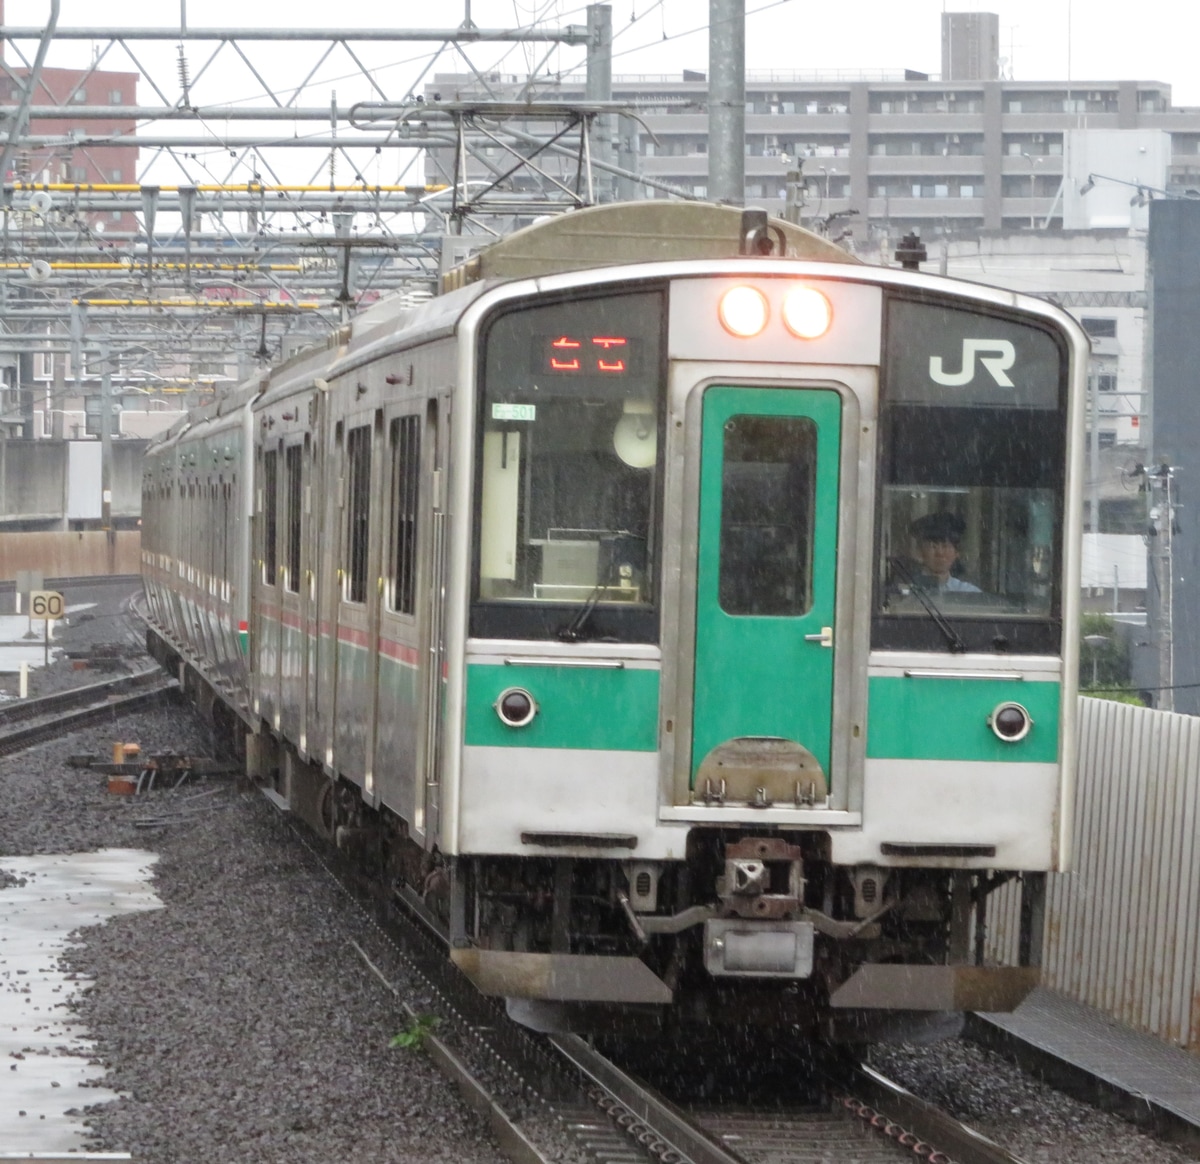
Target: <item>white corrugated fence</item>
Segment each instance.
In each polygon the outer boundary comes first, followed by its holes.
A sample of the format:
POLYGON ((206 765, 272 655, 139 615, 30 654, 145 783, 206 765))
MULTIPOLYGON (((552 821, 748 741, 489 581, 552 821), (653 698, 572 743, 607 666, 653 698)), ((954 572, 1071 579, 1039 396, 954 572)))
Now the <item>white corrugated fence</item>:
MULTIPOLYGON (((1079 766, 1075 808, 1073 872, 1049 877, 1043 969, 1043 984, 1100 1009, 1123 1023, 1200 1052, 1200 745, 1200 719, 1081 696, 1079 766)), ((1020 886, 1014 881, 989 898, 987 958, 1006 963, 1015 963, 1020 886)))

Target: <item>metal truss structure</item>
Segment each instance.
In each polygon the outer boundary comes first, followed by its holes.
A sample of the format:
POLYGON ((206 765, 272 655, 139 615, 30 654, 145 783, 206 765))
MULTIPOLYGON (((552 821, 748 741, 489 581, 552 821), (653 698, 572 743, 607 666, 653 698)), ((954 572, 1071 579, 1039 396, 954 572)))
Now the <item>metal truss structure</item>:
POLYGON ((98 392, 101 379, 115 393, 205 395, 316 338, 386 292, 428 297, 445 259, 540 215, 592 203, 607 190, 592 175, 620 173, 609 161, 611 18, 606 4, 589 7, 587 25, 507 30, 478 28, 467 15, 457 29, 338 29, 190 28, 184 10, 175 28, 58 27, 58 0, 46 28, 0 27, 0 172, 4 181, 0 228, 0 374, 8 391, 0 407, 0 434, 30 436, 29 385, 64 398, 98 392), (562 47, 586 49, 589 100, 580 106, 537 102, 538 73, 562 47), (472 100, 429 101, 421 88, 443 54, 472 79, 472 100), (504 49, 524 52, 525 101, 474 99, 479 92, 500 96, 494 60, 504 49), (455 159, 445 175, 428 175, 432 152, 455 159), (543 165, 538 157, 556 153, 557 166, 543 165))

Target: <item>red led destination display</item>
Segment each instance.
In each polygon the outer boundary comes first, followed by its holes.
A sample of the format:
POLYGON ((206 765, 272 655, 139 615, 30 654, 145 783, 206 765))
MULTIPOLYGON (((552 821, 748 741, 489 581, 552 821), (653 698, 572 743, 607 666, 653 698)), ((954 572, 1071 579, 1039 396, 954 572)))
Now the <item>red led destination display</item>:
POLYGON ((629 337, 611 334, 595 335, 560 334, 544 338, 541 372, 559 375, 595 375, 622 376, 631 372, 632 341, 629 337))

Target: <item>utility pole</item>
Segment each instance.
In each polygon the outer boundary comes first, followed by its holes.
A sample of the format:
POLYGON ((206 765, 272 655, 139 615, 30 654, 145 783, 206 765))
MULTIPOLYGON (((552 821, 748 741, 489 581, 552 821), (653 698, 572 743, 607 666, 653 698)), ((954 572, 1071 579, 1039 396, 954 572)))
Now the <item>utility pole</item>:
MULTIPOLYGON (((587 9, 588 42, 586 64, 585 101, 589 103, 612 101, 612 12, 610 4, 591 4, 587 9)), ((615 116, 602 113, 594 119, 592 138, 592 152, 595 159, 603 165, 612 165, 614 161, 614 135, 615 116)), ((613 179, 610 171, 600 169, 595 188, 596 203, 610 201, 612 196, 613 179)))
POLYGON ((1090 426, 1088 432, 1088 496, 1089 518, 1088 527, 1093 534, 1100 534, 1099 510, 1099 488, 1100 466, 1099 443, 1100 401, 1098 375, 1092 373, 1088 378, 1088 389, 1090 408, 1090 426))
POLYGON ((1149 525, 1150 543, 1151 587, 1155 587, 1154 615, 1151 638, 1157 649, 1159 690, 1156 705, 1161 710, 1174 711, 1173 600, 1174 567, 1173 558, 1174 505, 1172 494, 1173 469, 1166 461, 1155 470, 1147 469, 1146 475, 1151 494, 1150 520, 1149 525))
POLYGON ((804 203, 804 193, 802 167, 802 159, 797 162, 797 168, 788 170, 785 179, 786 183, 785 208, 783 214, 784 219, 797 225, 801 225, 801 216, 804 203))
POLYGON ((115 562, 115 533, 112 526, 112 376, 110 360, 110 345, 102 343, 100 350, 102 364, 100 402, 101 480, 101 525, 106 535, 108 554, 108 573, 114 572, 115 562))
POLYGON ((741 207, 745 196, 745 0, 710 0, 709 37, 709 165, 708 196, 711 200, 741 207))

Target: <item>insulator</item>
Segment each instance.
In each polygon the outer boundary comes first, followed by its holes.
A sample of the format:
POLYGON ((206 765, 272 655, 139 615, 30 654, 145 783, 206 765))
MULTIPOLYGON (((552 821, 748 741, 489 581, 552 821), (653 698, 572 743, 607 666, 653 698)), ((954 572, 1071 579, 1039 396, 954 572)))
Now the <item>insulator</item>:
POLYGON ((181 89, 185 102, 190 102, 189 89, 190 91, 189 67, 182 42, 178 47, 178 70, 181 89))

